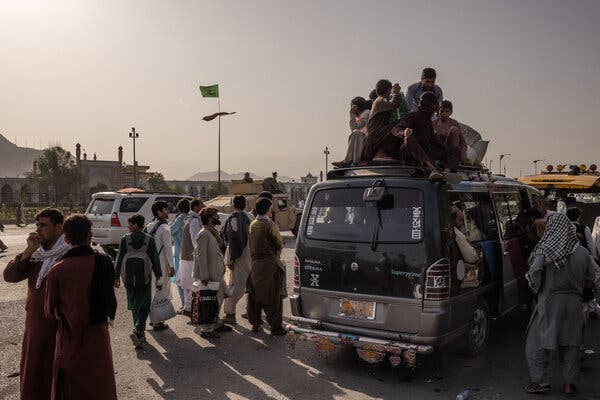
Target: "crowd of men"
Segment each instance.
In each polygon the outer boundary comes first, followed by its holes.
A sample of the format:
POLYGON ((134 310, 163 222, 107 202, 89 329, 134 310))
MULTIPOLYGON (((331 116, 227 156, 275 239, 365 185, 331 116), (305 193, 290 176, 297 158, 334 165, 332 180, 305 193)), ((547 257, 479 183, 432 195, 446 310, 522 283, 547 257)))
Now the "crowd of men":
POLYGON ((379 80, 367 100, 362 97, 356 97, 351 101, 350 116, 350 133, 347 154, 341 165, 349 165, 361 162, 400 160, 423 167, 430 173, 432 179, 441 177, 438 171, 454 172, 461 163, 466 163, 467 144, 461 132, 458 122, 450 117, 453 111, 453 104, 447 100, 443 100, 442 88, 435 84, 437 74, 434 68, 426 68, 422 70, 421 81, 409 86, 405 98, 398 83, 393 84, 388 80, 379 80))
MULTIPOLYGON (((23 338, 20 373, 20 391, 22 399, 117 399, 111 348, 108 328, 115 317, 117 306, 115 288, 125 287, 128 308, 132 313, 133 330, 130 337, 136 347, 144 347, 146 326, 153 298, 159 291, 166 299, 172 300, 172 282, 176 284, 181 306, 177 314, 191 318, 199 301, 198 291, 216 284, 219 311, 223 307, 224 315, 213 323, 200 325, 201 337, 218 338, 220 333, 230 331, 236 322, 236 304, 247 294, 246 312, 241 316, 248 319, 255 333, 262 331, 262 312, 273 336, 286 334, 282 324, 282 303, 285 292, 285 267, 280 258, 284 240, 272 218, 272 195, 267 191, 259 195, 252 213, 246 211, 246 197, 239 195, 233 201, 235 210, 225 222, 222 231, 216 229, 221 223, 217 209, 204 206, 200 200, 179 200, 177 217, 169 224, 167 203, 158 200, 152 207, 154 220, 147 224, 142 215, 136 214, 127 219, 129 232, 123 236, 114 265, 109 257, 92 249, 92 222, 83 214, 74 214, 65 219, 60 210, 48 208, 35 215, 36 231, 28 235, 26 249, 9 262, 4 272, 5 282, 28 281, 25 330, 23 338)), ((154 332, 170 328, 164 320, 151 323, 154 332)))

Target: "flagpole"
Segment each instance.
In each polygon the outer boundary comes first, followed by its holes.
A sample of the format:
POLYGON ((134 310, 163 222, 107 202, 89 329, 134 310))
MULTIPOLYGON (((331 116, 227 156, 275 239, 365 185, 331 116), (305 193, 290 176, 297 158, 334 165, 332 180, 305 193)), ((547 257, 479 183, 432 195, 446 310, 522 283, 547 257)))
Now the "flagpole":
POLYGON ((218 185, 217 190, 219 196, 221 193, 221 118, 220 111, 221 113, 220 102, 220 94, 219 92, 218 103, 218 110, 219 114, 218 119, 218 185))

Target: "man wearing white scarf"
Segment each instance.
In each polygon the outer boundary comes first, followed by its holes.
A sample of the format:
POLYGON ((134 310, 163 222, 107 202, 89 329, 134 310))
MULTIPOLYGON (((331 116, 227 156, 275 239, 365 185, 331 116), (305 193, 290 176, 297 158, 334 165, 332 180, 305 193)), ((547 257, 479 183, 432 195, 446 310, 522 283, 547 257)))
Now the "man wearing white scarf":
POLYGON ((56 330, 56 321, 44 318, 44 296, 46 284, 46 277, 53 264, 59 260, 70 247, 64 242, 63 231, 63 222, 64 218, 61 212, 56 209, 46 208, 38 213, 35 218, 37 227, 36 232, 32 232, 27 239, 27 248, 8 264, 4 271, 4 279, 8 282, 15 282, 28 281, 28 291, 26 303, 26 315, 20 369, 20 393, 22 399, 34 399, 39 400, 50 399, 51 393, 53 364, 56 330))

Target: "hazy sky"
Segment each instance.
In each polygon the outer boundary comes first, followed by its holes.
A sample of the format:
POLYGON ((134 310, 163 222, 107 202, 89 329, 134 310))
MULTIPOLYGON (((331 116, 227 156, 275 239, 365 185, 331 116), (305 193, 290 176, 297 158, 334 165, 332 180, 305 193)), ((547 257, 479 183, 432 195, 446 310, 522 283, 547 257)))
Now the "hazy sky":
POLYGON ((116 159, 116 147, 124 145, 126 162, 133 160, 128 132, 133 125, 142 135, 137 145, 138 159, 172 179, 185 178, 198 172, 217 169, 217 123, 201 121, 201 117, 217 111, 217 100, 201 98, 197 85, 220 84, 222 110, 238 112, 222 121, 222 169, 231 172, 248 170, 264 175, 273 170, 295 177, 324 169, 323 147, 330 146, 332 161, 344 158, 348 134, 349 99, 358 95, 367 96, 377 80, 385 77, 406 87, 419 79, 422 67, 435 66, 445 97, 454 102, 456 118, 478 129, 491 143, 488 153, 497 169, 499 153, 512 153, 507 159, 509 175, 531 174, 535 157, 555 162, 600 162, 599 114, 600 110, 600 1, 462 1, 250 1, 0 0, 0 133, 22 145, 59 143, 73 152, 76 141, 101 159, 116 159))

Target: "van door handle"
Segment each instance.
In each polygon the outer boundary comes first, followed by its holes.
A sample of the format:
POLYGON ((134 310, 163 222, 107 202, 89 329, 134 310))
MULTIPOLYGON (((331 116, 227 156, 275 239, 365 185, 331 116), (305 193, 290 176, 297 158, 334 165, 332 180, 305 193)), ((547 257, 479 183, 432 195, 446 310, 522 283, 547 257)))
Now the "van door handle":
POLYGON ((510 251, 505 251, 504 250, 503 255, 506 256, 510 255, 510 251))

